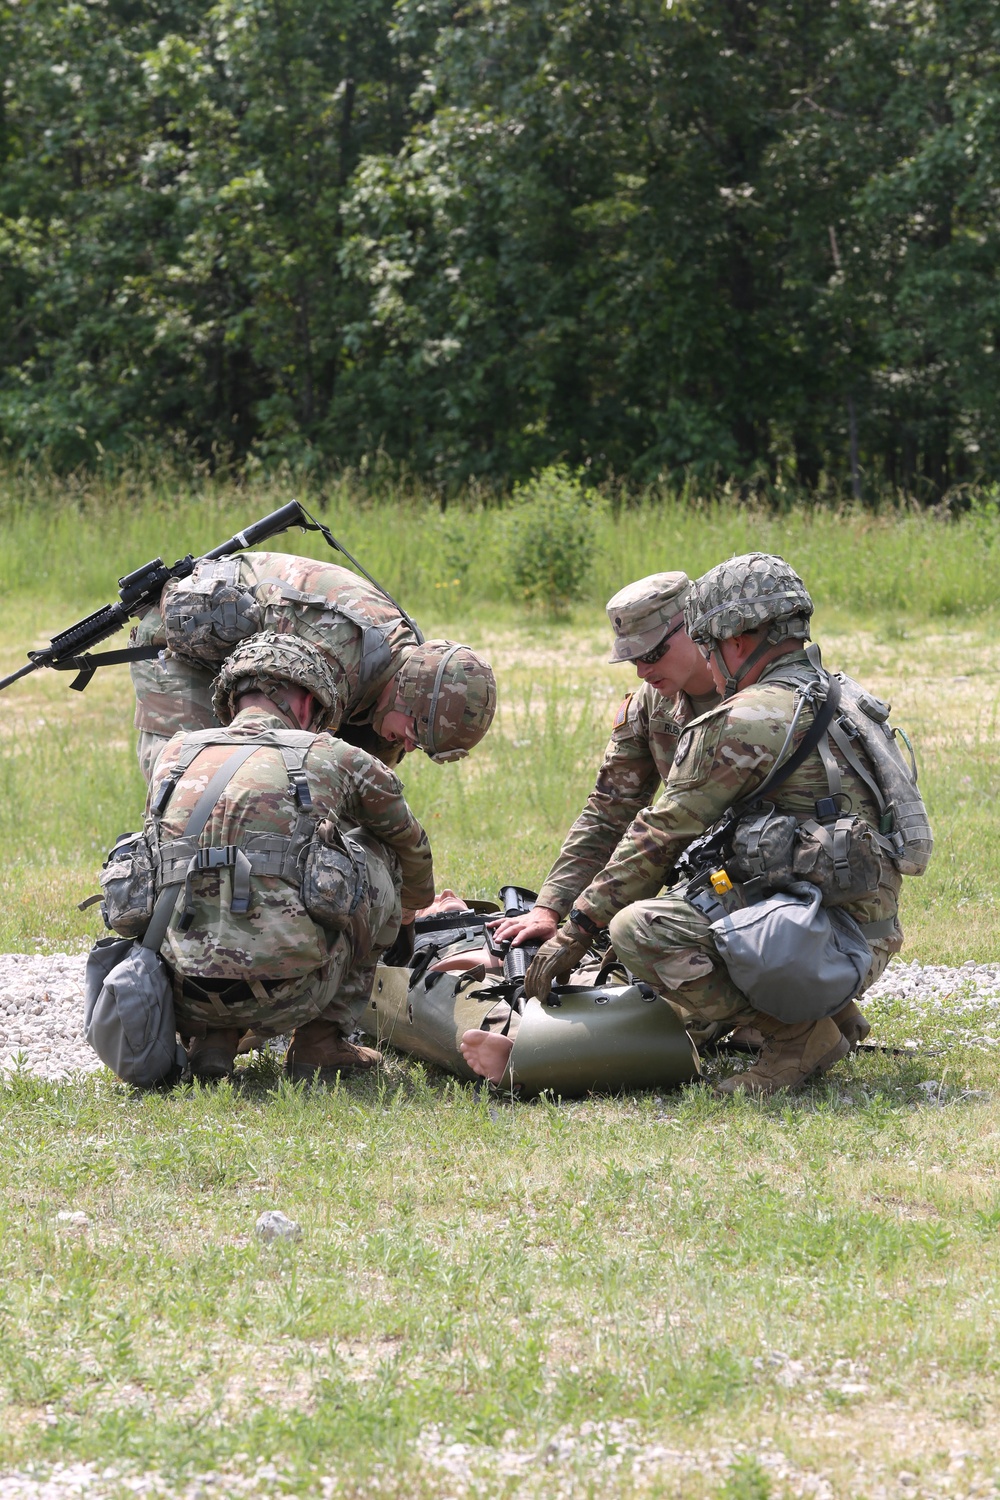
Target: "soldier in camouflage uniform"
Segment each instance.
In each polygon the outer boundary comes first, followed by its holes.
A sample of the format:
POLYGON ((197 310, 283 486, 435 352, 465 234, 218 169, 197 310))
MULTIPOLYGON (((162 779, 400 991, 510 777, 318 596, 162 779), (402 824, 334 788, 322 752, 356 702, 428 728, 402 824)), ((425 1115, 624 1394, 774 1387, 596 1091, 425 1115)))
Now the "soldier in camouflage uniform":
MULTIPOLYGON (((813 604, 801 580, 782 559, 754 553, 717 566, 694 585, 685 610, 688 633, 705 648, 723 702, 691 723, 679 741, 661 798, 635 820, 609 864, 580 895, 567 923, 540 951, 527 975, 525 992, 544 998, 554 977, 573 969, 596 931, 610 925, 612 944, 629 967, 659 990, 692 1026, 712 1022, 753 1024, 768 1040, 756 1067, 723 1083, 720 1090, 765 1093, 797 1085, 834 1064, 869 1027, 852 1000, 835 1017, 787 1025, 754 1009, 728 976, 708 929, 710 920, 685 899, 686 884, 658 893, 681 853, 734 805, 760 786, 782 751, 800 699, 797 692, 823 680, 805 646, 813 604)), ((843 908, 864 927, 874 958, 862 990, 874 981, 903 942, 897 914, 901 878, 889 860, 884 860, 877 896, 849 903, 843 908)), ((819 748, 766 796, 778 811, 809 819, 831 785, 819 748)), ((877 831, 880 815, 867 786, 837 750, 832 749, 851 810, 877 831)), ((806 696, 788 755, 801 743, 814 717, 812 702, 806 696)))
POLYGON ((216 682, 212 705, 225 728, 174 735, 157 760, 146 817, 160 849, 156 864, 162 878, 189 869, 160 954, 174 974, 176 1018, 194 1076, 217 1077, 231 1072, 240 1037, 250 1028, 259 1036, 293 1033, 285 1070, 294 1079, 374 1066, 380 1054, 345 1040, 353 1025, 351 1005, 368 998, 377 957, 396 938, 401 918, 434 899, 432 859, 426 835, 408 807, 396 775, 372 755, 320 731, 342 713, 345 679, 315 645, 286 635, 264 634, 240 645, 228 658, 216 682), (342 856, 339 868, 354 872, 353 909, 335 908, 329 921, 317 919, 307 908, 312 839, 342 856), (261 746, 235 770, 215 803, 192 863, 182 835, 190 814, 212 777, 239 746, 258 741, 261 746), (354 850, 344 859, 343 831, 350 832, 354 850), (245 874, 242 902, 237 899, 241 858, 245 874))
POLYGON ((633 663, 641 683, 637 690, 627 693, 618 709, 593 792, 568 833, 559 854, 541 887, 533 912, 501 921, 495 934, 499 939, 534 943, 549 939, 583 890, 605 866, 632 820, 651 802, 670 771, 676 746, 687 724, 719 701, 709 668, 684 629, 683 609, 691 584, 684 572, 665 572, 647 576, 616 593, 606 606, 615 639, 610 661, 633 663))
POLYGON ((262 630, 293 634, 318 646, 328 657, 345 684, 339 735, 393 765, 408 748, 419 746, 435 759, 446 760, 468 752, 486 733, 496 707, 495 681, 490 667, 469 648, 438 640, 419 644, 411 626, 389 599, 346 567, 278 553, 252 551, 217 560, 201 559, 189 578, 168 582, 157 610, 148 611, 133 632, 133 644, 164 647, 157 660, 133 663, 140 764, 147 781, 167 739, 179 731, 213 727, 216 721, 212 705, 212 679, 235 644, 262 630), (405 702, 398 678, 407 666, 405 702), (426 717, 434 699, 433 724, 426 717))

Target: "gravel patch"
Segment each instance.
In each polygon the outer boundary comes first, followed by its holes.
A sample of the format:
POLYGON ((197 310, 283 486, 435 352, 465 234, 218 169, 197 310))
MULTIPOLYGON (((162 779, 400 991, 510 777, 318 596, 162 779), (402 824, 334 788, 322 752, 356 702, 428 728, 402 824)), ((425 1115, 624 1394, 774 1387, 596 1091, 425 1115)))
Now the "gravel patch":
MULTIPOLYGON (((8 1072, 19 1066, 37 1076, 56 1081, 99 1070, 102 1066, 82 1037, 84 954, 57 953, 45 955, 15 954, 0 955, 0 1069, 8 1072)), ((912 1013, 915 1020, 945 1006, 957 1018, 975 1013, 994 1011, 1000 1027, 1000 965, 980 965, 970 961, 959 967, 894 962, 867 994, 864 1001, 885 1000, 912 1013)), ((976 1040, 1000 1041, 986 1035, 976 1040)))

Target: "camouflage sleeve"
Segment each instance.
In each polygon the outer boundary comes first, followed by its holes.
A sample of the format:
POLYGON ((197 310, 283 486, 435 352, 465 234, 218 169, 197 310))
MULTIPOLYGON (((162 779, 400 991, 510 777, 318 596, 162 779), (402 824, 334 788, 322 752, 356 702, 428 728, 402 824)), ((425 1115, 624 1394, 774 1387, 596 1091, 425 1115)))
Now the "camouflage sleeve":
MULTIPOLYGON (((611 860, 578 899, 577 906, 602 926, 627 905, 656 895, 677 859, 687 845, 713 825, 732 803, 751 793, 766 775, 783 745, 791 714, 792 694, 785 694, 785 713, 761 708, 748 692, 719 710, 704 715, 685 731, 678 742, 673 765, 659 800, 636 817, 611 860)), ((807 710, 800 724, 804 734, 811 719, 807 710)))
MULTIPOLYGON (((212 727, 216 722, 212 702, 212 672, 187 662, 163 654, 154 660, 131 662, 130 670, 136 697, 134 724, 142 732, 168 737, 180 730, 190 731, 212 727)), ((132 630, 130 645, 162 645, 164 640, 161 615, 158 610, 149 610, 132 630)))
MULTIPOLYGON (((392 771, 363 750, 324 735, 319 737, 309 756, 309 770, 320 772, 325 768, 338 791, 327 810, 330 816, 358 824, 397 854, 403 877, 402 898, 404 907, 417 908, 430 904, 435 895, 432 853, 427 835, 409 808, 400 781, 392 771)), ((323 811, 321 793, 316 797, 317 811, 323 811)))
POLYGON ((627 695, 619 709, 594 788, 584 808, 572 826, 538 896, 538 903, 565 916, 581 893, 607 863, 629 825, 654 796, 661 779, 650 745, 650 695, 641 690, 627 695))

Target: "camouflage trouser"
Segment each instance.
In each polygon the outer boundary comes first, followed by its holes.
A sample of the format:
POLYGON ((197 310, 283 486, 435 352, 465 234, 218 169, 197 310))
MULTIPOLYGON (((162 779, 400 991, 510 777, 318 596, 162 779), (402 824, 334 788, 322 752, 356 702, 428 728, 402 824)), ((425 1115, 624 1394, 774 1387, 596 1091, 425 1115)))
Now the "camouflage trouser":
MULTIPOLYGON (((365 848, 369 897, 367 918, 354 920, 348 930, 338 934, 331 944, 326 964, 307 975, 265 983, 246 981, 252 992, 232 1002, 208 990, 204 981, 174 973, 175 1016, 181 1036, 200 1035, 207 1030, 237 1027, 263 1036, 284 1035, 318 1017, 331 1021, 345 1035, 355 1030, 371 996, 377 960, 396 938, 401 920, 401 876, 397 855, 359 828, 352 828, 349 833, 365 848)), ((213 986, 223 985, 226 981, 212 980, 213 986)))
POLYGON ((678 891, 629 905, 612 919, 609 930, 614 950, 632 972, 662 993, 687 1027, 700 1027, 705 1023, 728 1021, 734 1025, 753 1016, 753 1007, 733 983, 715 948, 707 918, 691 906, 678 891))
MULTIPOLYGON (((609 931, 615 951, 631 971, 663 994, 690 1031, 722 1021, 734 1026, 752 1020, 755 1013, 750 1001, 734 984, 716 950, 707 917, 690 906, 679 889, 625 908, 612 919, 609 931)), ((900 949, 902 941, 901 935, 873 942, 873 963, 858 993, 862 993, 882 974, 891 955, 900 949)))

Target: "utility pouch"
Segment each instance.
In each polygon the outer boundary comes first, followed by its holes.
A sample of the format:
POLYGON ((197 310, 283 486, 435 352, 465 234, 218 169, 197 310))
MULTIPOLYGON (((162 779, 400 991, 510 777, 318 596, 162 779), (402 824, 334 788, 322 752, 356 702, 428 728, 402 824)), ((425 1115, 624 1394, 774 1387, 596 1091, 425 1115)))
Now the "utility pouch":
POLYGON ((795 879, 807 881, 819 887, 824 906, 835 907, 877 896, 882 873, 882 859, 873 831, 864 820, 856 816, 845 816, 823 824, 812 818, 798 826, 793 865, 795 879))
POLYGON ((317 827, 307 847, 301 883, 301 898, 308 915, 322 926, 337 931, 345 931, 359 911, 367 891, 365 852, 360 845, 330 820, 324 820, 317 827))
POLYGON ((145 932, 152 916, 155 897, 154 861, 146 836, 140 832, 122 834, 103 865, 99 878, 102 891, 101 911, 106 926, 124 938, 138 938, 145 932))
POLYGON ((847 815, 822 823, 814 818, 799 822, 794 816, 767 809, 741 820, 734 829, 731 855, 726 864, 731 876, 742 883, 750 901, 770 891, 786 889, 795 882, 807 881, 821 889, 823 906, 838 906, 877 895, 882 871, 881 855, 872 829, 862 818, 847 815))
POLYGON ((240 558, 218 560, 202 559, 188 578, 172 581, 167 584, 161 600, 163 627, 168 647, 180 658, 218 668, 236 644, 262 629, 262 612, 253 594, 242 585, 240 558))

